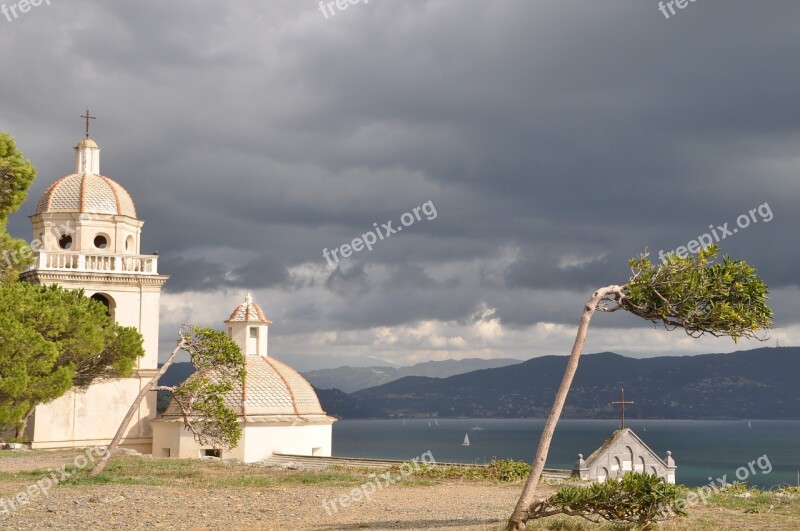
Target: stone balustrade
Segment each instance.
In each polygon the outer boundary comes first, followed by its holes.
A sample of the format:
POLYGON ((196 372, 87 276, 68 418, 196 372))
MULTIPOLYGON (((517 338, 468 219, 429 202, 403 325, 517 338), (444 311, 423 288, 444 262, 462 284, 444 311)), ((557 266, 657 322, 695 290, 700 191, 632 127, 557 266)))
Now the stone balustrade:
POLYGON ((36 261, 34 268, 43 271, 107 272, 121 274, 158 275, 157 269, 158 255, 132 255, 94 254, 61 252, 55 253, 39 252, 36 256, 36 261))

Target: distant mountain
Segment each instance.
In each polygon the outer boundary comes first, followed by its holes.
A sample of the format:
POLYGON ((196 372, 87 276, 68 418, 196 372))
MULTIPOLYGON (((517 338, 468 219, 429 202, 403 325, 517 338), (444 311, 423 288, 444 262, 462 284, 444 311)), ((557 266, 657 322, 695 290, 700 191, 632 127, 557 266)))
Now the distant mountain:
POLYGON ((168 368, 166 372, 159 380, 158 384, 164 386, 174 386, 178 385, 187 379, 195 370, 193 364, 189 362, 177 362, 179 363, 174 363, 168 368))
POLYGON ((325 369, 302 372, 303 376, 317 389, 336 389, 349 393, 391 382, 407 376, 424 376, 442 378, 482 369, 501 367, 520 363, 520 360, 510 359, 481 359, 474 358, 461 360, 430 361, 416 364, 412 366, 398 368, 383 366, 357 367, 345 366, 332 369, 325 369))
POLYGON ((321 355, 296 354, 280 351, 276 348, 274 354, 270 352, 270 356, 275 358, 288 365, 298 372, 311 371, 319 369, 331 369, 347 365, 357 367, 377 366, 386 367, 398 366, 390 362, 378 358, 365 356, 348 356, 320 354, 321 355))
MULTIPOLYGON (((618 397, 620 386, 626 389, 626 398, 636 403, 625 410, 629 418, 712 419, 800 419, 800 347, 760 349, 724 354, 634 359, 607 352, 583 356, 567 400, 563 416, 569 418, 615 418, 619 411, 609 403, 618 397)), ((327 413, 344 418, 419 417, 491 417, 500 418, 547 417, 568 359, 564 356, 546 356, 510 366, 480 370, 444 378, 412 376, 350 394, 320 391, 320 398, 327 413)))

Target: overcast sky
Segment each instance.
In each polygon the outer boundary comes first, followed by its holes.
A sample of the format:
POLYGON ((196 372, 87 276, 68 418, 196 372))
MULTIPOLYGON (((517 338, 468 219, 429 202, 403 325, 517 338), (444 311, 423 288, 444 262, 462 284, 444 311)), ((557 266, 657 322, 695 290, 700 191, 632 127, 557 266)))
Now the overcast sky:
MULTIPOLYGON (((161 301, 161 357, 170 350, 181 321, 219 327, 249 290, 271 320, 270 354, 298 363, 300 369, 383 360, 398 364, 462 357, 528 357, 568 353, 583 304, 594 288, 628 280, 627 259, 645 249, 669 251, 726 222, 731 231, 743 213, 750 224, 720 242, 723 252, 754 263, 770 286, 777 327, 769 344, 798 345, 798 273, 800 94, 800 3, 700 0, 666 18, 653 0, 579 1, 376 0, 320 11, 318 2, 299 0, 246 2, 53 0, 10 20, 0 14, 2 60, 0 130, 9 131, 40 172, 26 203, 9 223, 13 235, 30 238, 29 216, 46 185, 73 170, 73 146, 82 138, 85 105, 96 115, 92 135, 102 149, 100 170, 130 191, 144 224, 142 252, 160 251, 160 272, 171 275, 161 301), (322 255, 391 220, 396 229, 403 214, 427 203, 429 213, 395 234, 330 266, 322 255)), ((618 313, 595 317, 585 351, 610 350, 635 356, 723 352, 762 345, 721 339, 690 340, 684 333, 657 330, 649 323, 618 313)))

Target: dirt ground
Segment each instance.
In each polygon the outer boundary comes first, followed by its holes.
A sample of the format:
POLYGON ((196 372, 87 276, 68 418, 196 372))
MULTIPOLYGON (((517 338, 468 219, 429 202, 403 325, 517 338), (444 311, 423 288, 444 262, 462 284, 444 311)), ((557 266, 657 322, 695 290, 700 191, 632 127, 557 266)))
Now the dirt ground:
MULTIPOLYGON (((236 463, 164 460, 141 457, 114 456, 106 472, 95 480, 86 478, 86 471, 74 468, 79 451, 65 452, 0 452, 0 530, 128 530, 151 529, 186 530, 309 530, 324 531, 366 529, 478 531, 500 531, 522 489, 521 483, 503 484, 488 480, 403 478, 396 473, 388 477, 365 470, 337 470, 326 472, 276 469, 236 463), (65 473, 70 475, 43 494, 36 485, 48 478, 60 478, 65 473), (20 505, 18 495, 33 492, 37 495, 20 505)), ((770 493, 757 494, 751 499, 729 498, 716 504, 691 508, 689 516, 658 525, 659 530, 721 529, 800 530, 800 500, 795 496, 775 497, 770 493)), ((553 517, 531 524, 531 529, 572 530, 629 529, 633 527, 591 524, 582 519, 553 517)), ((546 486, 544 491, 552 493, 556 487, 546 486)))
MULTIPOLYGON (((194 477, 185 485, 156 484, 152 485, 97 484, 59 485, 7 514, 0 514, 0 528, 18 530, 78 530, 97 529, 120 530, 146 529, 271 530, 430 529, 465 530, 497 530, 520 493, 520 486, 461 480, 406 483, 402 481, 378 488, 376 479, 365 475, 362 484, 372 483, 375 492, 370 499, 353 500, 344 508, 336 500, 362 485, 328 483, 322 484, 291 483, 248 487, 220 486, 219 478, 211 473, 204 485, 194 477)), ((64 463, 71 463, 74 455, 62 452, 52 453, 29 452, 26 456, 0 457, 0 497, 8 499, 45 477, 50 469, 58 471, 64 463), (40 476, 30 471, 42 471, 40 476)), ((257 472, 268 476, 287 472, 262 469, 257 472)), ((139 481, 148 482, 153 478, 141 477, 139 481)), ((187 483, 176 477, 176 483, 187 483)))

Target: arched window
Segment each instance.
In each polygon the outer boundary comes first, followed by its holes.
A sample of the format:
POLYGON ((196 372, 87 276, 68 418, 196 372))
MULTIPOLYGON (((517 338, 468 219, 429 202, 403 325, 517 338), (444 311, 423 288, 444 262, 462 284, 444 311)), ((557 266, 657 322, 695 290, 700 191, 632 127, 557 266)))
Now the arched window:
POLYGON ((104 294, 96 293, 89 298, 101 302, 106 308, 106 315, 110 317, 114 318, 115 312, 115 304, 113 300, 110 296, 104 294))

